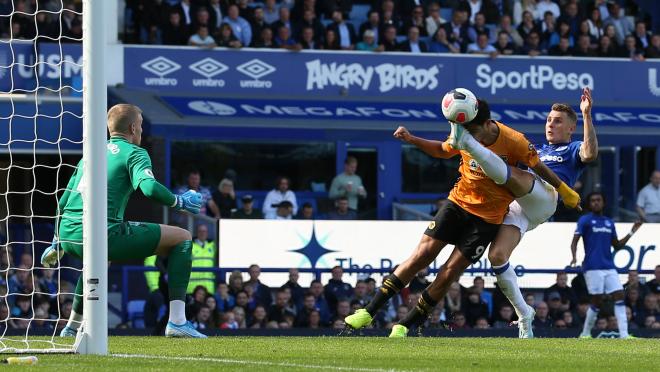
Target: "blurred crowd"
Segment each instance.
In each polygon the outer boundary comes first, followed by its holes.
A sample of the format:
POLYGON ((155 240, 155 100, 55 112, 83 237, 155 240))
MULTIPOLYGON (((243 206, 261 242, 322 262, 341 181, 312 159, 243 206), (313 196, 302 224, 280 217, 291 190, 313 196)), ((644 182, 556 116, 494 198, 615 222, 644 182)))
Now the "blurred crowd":
POLYGON ((266 48, 383 51, 396 51, 418 53, 473 53, 495 55, 539 55, 636 58, 660 58, 660 34, 651 34, 652 15, 644 12, 634 1, 572 0, 379 0, 360 2, 348 0, 265 0, 259 3, 252 0, 127 0, 126 41, 133 43, 239 48, 243 47, 266 48))
MULTIPOLYGON (((250 266, 246 276, 240 271, 232 272, 227 281, 216 284, 216 276, 211 273, 193 272, 186 311, 188 317, 199 330, 261 328, 279 329, 298 328, 325 328, 344 329, 344 317, 366 305, 374 295, 379 284, 372 278, 361 275, 354 286, 346 282, 342 268, 337 266, 332 269, 331 278, 325 283, 315 279, 309 283, 300 283, 298 269, 289 270, 288 280, 279 287, 270 287, 260 281, 261 269, 257 264, 250 266)), ((63 279, 58 280, 57 270, 33 267, 33 257, 28 253, 21 254, 19 262, 8 265, 6 251, 0 254, 0 328, 24 329, 29 327, 54 330, 63 327, 71 312, 74 284, 63 279)), ((507 328, 517 317, 512 307, 497 286, 487 290, 483 277, 473 278, 472 286, 467 288, 456 282, 452 284, 445 298, 439 302, 425 326, 432 328, 474 329, 507 328)), ((580 273, 569 283, 567 273, 561 272, 556 275, 556 283, 546 289, 523 289, 527 303, 536 309, 534 328, 581 329, 589 304, 584 278, 580 273)), ((660 329, 660 265, 657 265, 652 279, 641 277, 632 269, 624 286, 629 329, 660 329)), ((373 328, 389 328, 403 317, 416 303, 432 277, 424 269, 374 317, 373 328)), ((151 283, 146 273, 150 292, 143 313, 145 327, 155 327, 165 308, 162 291, 151 283)), ((616 318, 613 313, 612 302, 606 300, 595 327, 599 332, 617 331, 616 318)), ((132 326, 125 323, 121 327, 132 326)))
MULTIPOLYGON (((370 277, 359 278, 354 286, 344 281, 344 273, 340 267, 333 267, 331 279, 326 283, 315 280, 304 286, 299 283, 298 269, 289 270, 289 280, 276 288, 269 287, 260 281, 260 266, 251 265, 246 278, 238 271, 231 274, 227 282, 212 286, 199 285, 193 288, 187 307, 188 317, 199 330, 261 328, 285 329, 292 328, 326 328, 343 329, 346 316, 363 307, 371 300, 379 284, 370 277)), ((498 288, 485 289, 483 277, 475 277, 471 287, 465 288, 457 282, 452 284, 444 300, 439 302, 425 326, 433 328, 474 329, 507 328, 517 317, 512 307, 498 288)), ((556 283, 546 290, 524 291, 527 303, 536 309, 536 317, 533 322, 534 328, 581 329, 589 306, 589 301, 583 276, 578 274, 569 284, 567 273, 559 272, 556 278, 556 283)), ((627 312, 630 330, 643 328, 660 329, 660 264, 651 280, 641 279, 636 271, 630 271, 625 286, 627 312)), ((413 280, 410 285, 391 300, 375 317, 373 328, 389 328, 407 314, 410 309, 416 305, 421 293, 429 283, 427 271, 421 271, 413 280)), ((602 308, 595 329, 605 332, 618 330, 611 304, 602 308)), ((153 326, 158 314, 145 314, 146 326, 153 326)))
POLYGON ((40 267, 35 267, 33 257, 29 252, 21 254, 18 262, 9 262, 10 258, 13 257, 11 247, 3 246, 0 249, 0 333, 6 328, 25 329, 29 327, 53 330, 65 326, 72 310, 73 293, 75 285, 59 276, 57 269, 47 269, 40 267))
POLYGON ((60 40, 64 43, 82 43, 82 0, 0 0, 0 39, 25 39, 43 42, 56 42, 60 40))
POLYGON ((194 190, 202 194, 205 201, 200 214, 216 218, 253 219, 308 219, 349 220, 358 219, 360 200, 366 199, 367 193, 360 176, 356 174, 358 163, 356 158, 348 156, 344 164, 344 171, 333 178, 329 190, 325 190, 325 184, 322 188, 327 194, 327 200, 331 201, 330 206, 327 210, 319 211, 316 200, 299 200, 295 192, 290 189, 291 181, 287 176, 277 177, 274 188, 266 193, 262 200, 258 200, 253 194, 245 193, 239 197, 234 187, 236 176, 233 171, 229 171, 214 190, 202 184, 200 171, 194 170, 189 172, 185 183, 173 190, 177 193, 182 193, 188 190, 194 190))
MULTIPOLYGON (((395 51, 417 53, 466 53, 496 55, 541 55, 595 57, 621 57, 639 60, 660 57, 660 34, 651 32, 653 18, 659 15, 647 13, 632 0, 367 0, 361 2, 349 0, 220 0, 126 0, 124 35, 124 43, 176 45, 191 45, 208 48, 218 47, 239 48, 243 47, 264 48, 381 51, 395 51)), ((81 0, 0 0, 0 38, 31 39, 38 37, 44 41, 62 35, 64 42, 80 42, 82 37, 81 0), (15 14, 8 18, 13 9, 15 14)))

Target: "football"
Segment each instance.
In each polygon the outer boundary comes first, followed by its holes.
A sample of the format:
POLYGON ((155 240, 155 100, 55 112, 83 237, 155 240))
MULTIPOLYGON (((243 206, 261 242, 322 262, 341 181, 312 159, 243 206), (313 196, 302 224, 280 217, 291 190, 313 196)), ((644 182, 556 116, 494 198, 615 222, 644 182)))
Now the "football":
POLYGON ((454 123, 463 124, 470 122, 475 118, 478 112, 478 102, 476 97, 470 90, 463 88, 456 88, 445 94, 442 100, 442 112, 446 119, 454 123))

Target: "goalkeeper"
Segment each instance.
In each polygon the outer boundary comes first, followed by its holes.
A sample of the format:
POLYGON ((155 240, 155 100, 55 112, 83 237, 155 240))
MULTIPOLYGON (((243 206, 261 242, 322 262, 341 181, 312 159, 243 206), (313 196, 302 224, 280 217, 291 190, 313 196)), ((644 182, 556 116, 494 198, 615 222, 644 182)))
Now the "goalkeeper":
MULTIPOLYGON (((150 157, 146 151, 140 147, 143 121, 140 109, 134 105, 117 104, 108 111, 107 124, 110 136, 107 146, 108 187, 107 192, 108 224, 108 260, 142 260, 155 254, 161 257, 167 257, 167 272, 170 301, 169 320, 164 334, 169 337, 207 338, 195 330, 185 316, 185 297, 191 271, 191 236, 189 232, 178 227, 148 223, 124 221, 124 210, 133 191, 140 189, 145 196, 163 205, 197 214, 201 209, 202 195, 190 190, 180 195, 175 195, 154 179, 150 157)), ((82 223, 83 205, 82 193, 86 192, 82 175, 83 162, 81 159, 62 197, 59 201, 59 234, 42 256, 41 261, 45 266, 56 265, 59 258, 65 252, 81 259, 83 255, 82 239, 83 229, 82 223)), ((83 308, 83 281, 81 273, 76 286, 71 316, 60 336, 75 336, 82 320, 83 308)))

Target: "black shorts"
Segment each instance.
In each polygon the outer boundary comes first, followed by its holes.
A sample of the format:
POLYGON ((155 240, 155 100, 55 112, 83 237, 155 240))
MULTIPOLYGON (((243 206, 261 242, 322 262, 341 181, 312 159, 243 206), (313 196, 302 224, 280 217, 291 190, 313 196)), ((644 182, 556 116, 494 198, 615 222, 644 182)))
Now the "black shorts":
POLYGON ((486 222, 482 219, 466 211, 451 201, 445 200, 425 232, 426 235, 438 240, 455 245, 467 259, 473 263, 479 261, 488 246, 494 239, 500 227, 500 224, 493 224, 486 222))

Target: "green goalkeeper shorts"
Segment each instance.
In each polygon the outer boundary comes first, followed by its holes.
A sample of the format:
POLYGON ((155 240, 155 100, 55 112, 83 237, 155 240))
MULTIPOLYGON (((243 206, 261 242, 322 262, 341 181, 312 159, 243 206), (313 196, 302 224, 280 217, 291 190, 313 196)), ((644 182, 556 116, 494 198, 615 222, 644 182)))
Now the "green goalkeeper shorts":
MULTIPOLYGON (((117 224, 110 224, 108 231, 108 258, 110 261, 117 260, 142 260, 147 257, 154 255, 157 247, 160 241, 161 234, 160 225, 152 223, 134 222, 124 222, 117 224)), ((67 253, 82 259, 83 257, 83 247, 80 239, 67 239, 68 234, 64 234, 60 229, 60 239, 62 249, 67 253)))

